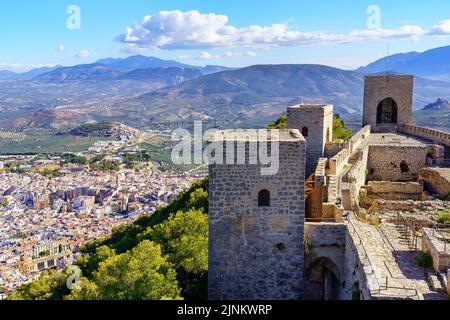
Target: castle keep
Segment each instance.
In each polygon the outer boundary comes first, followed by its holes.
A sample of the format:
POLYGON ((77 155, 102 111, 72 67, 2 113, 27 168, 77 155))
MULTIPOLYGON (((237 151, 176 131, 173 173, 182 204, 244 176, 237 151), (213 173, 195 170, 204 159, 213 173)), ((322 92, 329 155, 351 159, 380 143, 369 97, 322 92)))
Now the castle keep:
POLYGON ((387 299, 423 300, 447 298, 450 262, 450 228, 435 218, 450 207, 450 133, 415 126, 412 120, 413 90, 414 76, 390 75, 366 76, 364 93, 363 128, 347 141, 333 140, 333 105, 298 105, 287 108, 288 130, 272 130, 273 135, 250 138, 246 130, 218 132, 211 137, 211 143, 225 147, 225 152, 235 155, 239 147, 247 153, 243 160, 236 157, 234 163, 211 163, 209 169, 210 188, 209 193, 209 295, 210 299, 349 300, 356 296, 366 300, 387 299), (279 170, 270 176, 262 173, 267 164, 251 161, 251 145, 256 142, 258 151, 276 152, 269 144, 275 142, 279 145, 279 170), (427 253, 433 258, 434 271, 427 271, 416 264, 416 256, 427 253))
POLYGON ((287 122, 288 128, 297 129, 300 131, 307 142, 306 153, 306 172, 307 176, 311 175, 319 159, 324 156, 325 148, 326 144, 332 142, 333 128, 333 105, 306 105, 302 104, 297 106, 289 107, 287 111, 287 122))
POLYGON ((383 76, 370 76, 365 78, 363 126, 371 125, 371 132, 396 132, 400 126, 412 124, 413 87, 414 83, 414 77, 406 75, 387 75, 383 76))
POLYGON ((274 175, 262 175, 262 164, 250 164, 249 158, 251 141, 244 131, 237 132, 227 131, 214 135, 211 141, 225 146, 225 155, 229 148, 237 148, 237 142, 245 146, 246 162, 240 165, 214 164, 210 166, 210 213, 209 217, 210 233, 209 254, 209 299, 302 299, 304 245, 304 219, 305 141, 298 130, 283 130, 278 133, 275 141, 258 139, 257 144, 258 151, 273 142, 279 143, 280 156, 278 173, 274 175))

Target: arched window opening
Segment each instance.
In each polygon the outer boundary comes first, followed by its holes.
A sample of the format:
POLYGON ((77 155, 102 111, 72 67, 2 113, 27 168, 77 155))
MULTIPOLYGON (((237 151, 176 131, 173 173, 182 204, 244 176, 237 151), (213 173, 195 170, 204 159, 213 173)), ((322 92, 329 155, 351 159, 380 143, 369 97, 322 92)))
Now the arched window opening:
POLYGON ((270 207, 271 201, 271 195, 269 191, 267 190, 261 190, 258 195, 258 207, 270 207))
POLYGON ((302 135, 305 137, 308 137, 309 133, 309 129, 307 127, 303 127, 302 131, 302 135))
POLYGON ((377 112, 377 124, 396 124, 398 121, 398 107, 396 102, 391 98, 386 98, 378 105, 377 112))
POLYGON ((326 137, 326 141, 327 143, 331 143, 332 142, 331 139, 332 141, 331 137, 330 128, 327 128, 326 137))
POLYGON ((408 173, 410 170, 408 165, 406 161, 402 161, 400 165, 401 172, 404 173, 408 173))
POLYGON ((339 300, 341 288, 341 279, 339 270, 336 264, 330 259, 325 257, 321 257, 314 261, 306 270, 304 278, 305 282, 305 290, 304 297, 308 300, 339 300))

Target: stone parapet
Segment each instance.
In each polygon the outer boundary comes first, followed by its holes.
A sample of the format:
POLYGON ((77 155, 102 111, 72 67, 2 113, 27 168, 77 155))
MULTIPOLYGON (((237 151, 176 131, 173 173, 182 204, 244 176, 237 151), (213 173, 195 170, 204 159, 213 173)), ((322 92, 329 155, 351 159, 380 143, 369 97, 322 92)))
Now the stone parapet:
POLYGON ((449 241, 445 238, 444 238, 448 231, 439 232, 430 228, 424 228, 422 231, 423 236, 422 243, 422 247, 423 251, 428 252, 432 255, 433 259, 433 266, 436 271, 441 272, 446 272, 450 267, 450 243, 444 244, 449 241))
POLYGON ((427 139, 428 140, 442 144, 450 148, 450 133, 429 128, 412 125, 403 125, 398 128, 403 133, 427 139))

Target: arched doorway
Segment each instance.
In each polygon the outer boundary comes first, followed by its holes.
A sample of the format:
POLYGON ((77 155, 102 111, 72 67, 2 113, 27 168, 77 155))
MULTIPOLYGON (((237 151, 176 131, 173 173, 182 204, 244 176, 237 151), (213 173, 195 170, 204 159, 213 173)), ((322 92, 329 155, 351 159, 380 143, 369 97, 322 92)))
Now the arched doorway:
POLYGON ((340 275, 337 265, 330 259, 325 257, 321 257, 312 262, 305 273, 305 300, 339 300, 340 286, 340 275))
POLYGON ((377 108, 377 124, 397 124, 398 120, 398 106, 396 102, 391 98, 387 98, 382 101, 379 104, 377 108))

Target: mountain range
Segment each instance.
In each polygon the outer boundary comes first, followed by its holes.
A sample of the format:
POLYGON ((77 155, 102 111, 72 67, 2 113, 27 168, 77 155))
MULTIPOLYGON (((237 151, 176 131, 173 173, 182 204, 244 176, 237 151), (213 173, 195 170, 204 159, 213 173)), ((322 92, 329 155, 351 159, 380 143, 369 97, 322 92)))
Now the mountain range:
MULTIPOLYGON (((136 55, 125 58, 111 58, 101 59, 91 64, 85 64, 67 67, 65 66, 45 67, 39 68, 23 73, 16 73, 4 70, 0 72, 0 80, 28 80, 43 81, 47 82, 52 81, 58 82, 68 80, 98 80, 102 81, 107 80, 115 80, 119 77, 126 78, 126 74, 137 70, 146 70, 147 73, 152 69, 156 69, 171 68, 172 73, 176 70, 182 73, 186 70, 193 70, 197 71, 196 75, 205 75, 231 69, 226 67, 209 65, 202 67, 184 64, 171 60, 165 60, 154 57, 148 57, 141 55, 136 55)), ((137 76, 135 71, 134 76, 137 76)), ((144 80, 149 77, 144 77, 144 80)))
POLYGON ((365 74, 370 74, 388 71, 392 71, 405 74, 411 74, 435 80, 439 80, 450 81, 450 45, 429 50, 422 53, 416 52, 402 53, 388 56, 378 60, 364 67, 362 67, 356 70, 357 72, 365 74))
MULTIPOLYGON (((387 60, 381 60, 355 71, 343 70, 321 65, 257 65, 239 69, 234 69, 218 66, 201 67, 188 65, 175 61, 137 55, 122 59, 108 58, 99 60, 95 63, 65 67, 41 68, 19 75, 9 72, 0 72, 0 111, 2 115, 0 128, 25 129, 36 127, 43 128, 63 129, 67 126, 77 126, 86 121, 113 121, 118 120, 137 127, 159 128, 181 125, 197 120, 207 120, 219 127, 240 127, 263 126, 285 112, 287 106, 299 103, 331 103, 335 105, 335 111, 345 117, 357 119, 362 109, 364 75, 370 73, 385 73, 388 65, 391 73, 416 73, 414 107, 417 111, 439 98, 450 98, 450 83, 436 79, 450 77, 449 46, 420 53, 413 53, 392 56, 387 60), (433 66, 427 71, 426 61, 433 57, 433 66), (442 68, 434 67, 440 63, 442 68)), ((430 112, 422 112, 420 119, 425 122, 429 113, 448 112, 439 99, 439 108, 428 107, 430 112)))
MULTIPOLYGON (((362 113, 364 75, 359 73, 320 65, 257 65, 237 70, 226 71, 196 78, 174 86, 162 88, 126 101, 114 106, 114 110, 125 114, 130 110, 141 115, 139 126, 151 125, 155 123, 176 122, 189 122, 196 119, 209 120, 221 126, 230 126, 245 127, 264 124, 267 119, 272 119, 284 113, 287 106, 303 102, 308 103, 330 103, 334 104, 336 112, 344 116, 362 113)), ((416 77, 415 84, 415 106, 418 110, 431 101, 435 101, 436 97, 450 96, 450 85, 445 82, 425 79, 420 77, 416 77)))

